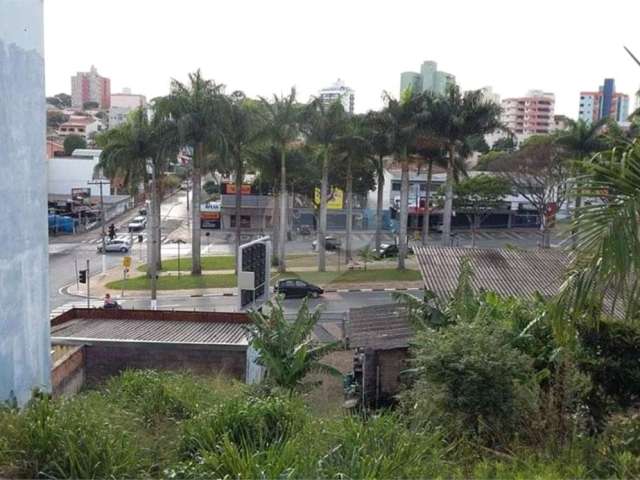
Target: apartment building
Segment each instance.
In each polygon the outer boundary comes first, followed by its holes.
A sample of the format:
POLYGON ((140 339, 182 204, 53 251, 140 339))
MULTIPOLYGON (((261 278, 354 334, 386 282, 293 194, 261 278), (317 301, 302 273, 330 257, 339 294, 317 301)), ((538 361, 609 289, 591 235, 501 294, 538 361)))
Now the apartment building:
POLYGON ((530 90, 524 97, 505 98, 501 103, 503 111, 501 116, 501 120, 506 127, 521 141, 532 135, 541 134, 547 134, 553 131, 554 125, 554 117, 555 97, 553 93, 536 90, 530 90))
POLYGON ((607 77, 597 91, 584 91, 580 93, 579 114, 578 118, 590 124, 597 122, 604 118, 610 118, 619 123, 626 122, 629 115, 629 95, 616 92, 615 85, 615 80, 607 77))
POLYGON ((110 108, 111 100, 111 90, 110 79, 99 75, 95 66, 91 66, 90 72, 78 72, 75 76, 71 77, 72 106, 78 108, 82 108, 85 102, 94 102, 98 104, 99 108, 104 109, 110 108))

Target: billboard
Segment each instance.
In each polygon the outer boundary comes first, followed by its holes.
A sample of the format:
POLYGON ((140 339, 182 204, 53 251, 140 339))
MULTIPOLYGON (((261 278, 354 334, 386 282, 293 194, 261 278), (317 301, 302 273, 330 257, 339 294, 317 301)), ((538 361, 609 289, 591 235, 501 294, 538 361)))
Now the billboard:
MULTIPOLYGON (((235 194, 236 192, 236 187, 235 183, 225 183, 225 193, 228 194, 235 194)), ((247 184, 242 184, 241 187, 241 195, 250 195, 251 193, 251 185, 247 184)))
POLYGON ((269 283, 270 279, 271 249, 271 241, 269 237, 264 237, 240 246, 238 262, 238 277, 239 305, 241 309, 249 307, 257 308, 263 303, 269 299, 270 293, 269 283))
MULTIPOLYGON (((327 202, 327 209, 342 209, 344 200, 344 194, 342 189, 334 187, 330 189, 327 202)), ((314 201, 317 206, 321 205, 320 204, 320 189, 315 187, 315 196, 314 201)))

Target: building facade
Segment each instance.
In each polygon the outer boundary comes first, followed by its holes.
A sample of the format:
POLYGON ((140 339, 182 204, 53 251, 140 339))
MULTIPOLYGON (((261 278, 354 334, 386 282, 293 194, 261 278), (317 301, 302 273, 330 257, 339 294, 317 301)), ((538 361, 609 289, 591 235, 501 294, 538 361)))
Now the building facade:
POLYGON ((611 78, 607 78, 597 91, 584 91, 580 93, 579 118, 580 119, 590 124, 609 117, 619 123, 626 122, 629 115, 629 95, 616 92, 615 85, 615 80, 611 78))
POLYGON ((345 84, 340 78, 335 83, 328 87, 320 90, 319 97, 324 104, 329 105, 337 101, 341 102, 345 111, 351 114, 355 113, 354 112, 355 93, 354 90, 347 86, 345 84))
POLYGON ((536 90, 531 90, 523 97, 519 97, 509 98, 502 100, 501 104, 503 111, 501 117, 502 123, 521 141, 532 135, 541 134, 547 134, 552 132, 554 127, 554 117, 555 97, 553 93, 536 90))
POLYGON ((88 141, 92 135, 101 131, 104 129, 102 124, 97 118, 77 116, 70 118, 70 120, 60 125, 57 132, 58 136, 63 137, 63 138, 70 135, 76 135, 84 137, 88 141))
POLYGON ((456 84, 455 76, 446 72, 437 70, 437 63, 433 61, 425 61, 422 65, 419 73, 410 71, 401 73, 401 78, 400 95, 409 88, 414 92, 418 93, 425 92, 431 92, 437 94, 444 94, 448 85, 456 84))
POLYGON ((109 109, 111 104, 111 92, 110 79, 99 75, 95 66, 91 66, 90 72, 78 72, 75 76, 71 77, 72 106, 78 108, 82 108, 83 104, 87 102, 94 102, 98 104, 100 109, 109 109))

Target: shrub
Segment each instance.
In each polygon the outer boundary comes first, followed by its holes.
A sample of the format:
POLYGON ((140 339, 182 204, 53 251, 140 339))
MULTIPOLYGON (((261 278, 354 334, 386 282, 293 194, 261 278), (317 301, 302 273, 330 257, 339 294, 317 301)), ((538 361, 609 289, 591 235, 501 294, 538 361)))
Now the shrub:
POLYGON ((274 396, 265 398, 250 397, 224 402, 196 416, 185 423, 182 442, 182 450, 184 454, 193 456, 203 452, 215 452, 222 441, 226 439, 241 448, 253 451, 265 448, 277 443, 282 443, 303 426, 305 417, 303 405, 298 399, 274 396))

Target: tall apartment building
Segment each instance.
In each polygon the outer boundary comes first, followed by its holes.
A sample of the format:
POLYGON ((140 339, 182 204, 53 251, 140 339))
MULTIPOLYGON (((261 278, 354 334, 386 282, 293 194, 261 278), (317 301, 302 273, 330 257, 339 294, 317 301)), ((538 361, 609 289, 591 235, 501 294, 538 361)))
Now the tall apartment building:
POLYGON ((545 92, 538 90, 531 90, 523 97, 508 98, 501 101, 502 111, 501 120, 509 130, 515 134, 519 141, 524 139, 531 135, 540 134, 548 134, 554 129, 554 115, 555 97, 553 93, 545 92))
POLYGON ((401 73, 400 96, 406 89, 411 88, 413 92, 421 93, 422 92, 430 92, 438 94, 444 94, 448 85, 456 83, 455 76, 437 69, 437 63, 433 61, 423 62, 419 73, 410 71, 401 73))
POLYGON ((339 100, 342 104, 345 111, 352 114, 354 111, 355 91, 347 86, 345 84, 340 78, 335 83, 328 87, 320 90, 319 97, 326 106, 339 100))
POLYGON ((122 93, 115 93, 111 95, 111 104, 109 112, 109 128, 112 128, 121 124, 125 121, 131 111, 139 107, 144 107, 148 104, 145 96, 140 94, 133 94, 130 89, 124 88, 122 93))
POLYGON ((111 92, 110 79, 100 76, 94 66, 91 66, 90 72, 78 72, 75 76, 71 77, 72 105, 74 107, 81 108, 85 102, 96 102, 102 110, 110 108, 111 102, 111 92))
POLYGON ((585 91, 580 93, 579 118, 588 123, 593 123, 605 118, 610 118, 619 123, 626 121, 629 114, 629 96, 621 93, 617 93, 615 89, 615 80, 611 78, 607 78, 597 92, 592 91, 590 92, 585 91))

